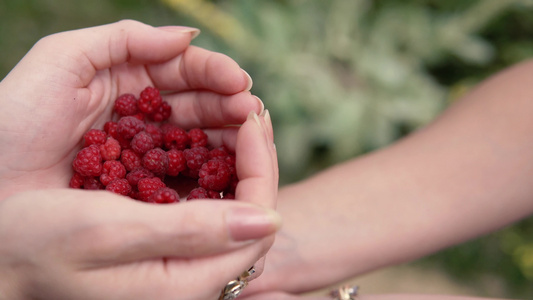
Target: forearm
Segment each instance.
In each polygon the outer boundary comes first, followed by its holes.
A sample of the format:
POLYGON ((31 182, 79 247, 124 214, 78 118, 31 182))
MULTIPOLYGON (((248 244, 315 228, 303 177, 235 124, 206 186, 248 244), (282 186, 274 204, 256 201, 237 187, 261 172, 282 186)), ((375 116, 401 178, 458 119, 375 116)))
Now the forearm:
POLYGON ((329 169, 303 182, 284 188, 280 193, 278 207, 284 218, 284 226, 269 257, 271 273, 267 267, 264 284, 274 282, 284 290, 303 291, 324 286, 382 266, 412 260, 502 227, 529 215, 533 210, 533 93, 530 88, 533 77, 533 63, 529 62, 513 68, 488 80, 448 110, 432 124, 390 147, 329 169), (283 282, 276 282, 269 274, 278 274, 283 269, 283 282))

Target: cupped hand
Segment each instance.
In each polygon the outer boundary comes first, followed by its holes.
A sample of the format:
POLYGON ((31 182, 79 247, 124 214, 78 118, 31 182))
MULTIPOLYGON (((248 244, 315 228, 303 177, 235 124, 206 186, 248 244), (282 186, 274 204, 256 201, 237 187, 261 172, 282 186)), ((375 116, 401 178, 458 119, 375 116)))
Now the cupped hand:
POLYGON ((173 108, 172 122, 185 128, 200 127, 204 128, 243 123, 250 110, 260 114, 262 110, 262 102, 248 92, 252 80, 233 60, 226 56, 189 45, 191 40, 198 32, 195 28, 171 26, 155 28, 135 21, 127 20, 111 24, 55 34, 41 39, 0 83, 0 133, 0 179, 0 199, 24 189, 29 181, 34 188, 65 187, 71 172, 71 163, 83 134, 90 128, 102 129, 105 122, 111 118, 113 100, 122 93, 138 94, 145 86, 154 86, 166 93, 164 98, 173 108))
POLYGON ((280 221, 274 211, 256 205, 233 201, 194 201, 173 205, 155 205, 137 201, 131 201, 109 192, 60 189, 51 189, 44 191, 23 192, 6 199, 0 203, 0 298, 13 300, 36 299, 88 299, 131 300, 140 299, 164 299, 216 300, 225 284, 251 266, 257 258, 257 251, 252 251, 256 240, 275 232, 280 221))
POLYGON ((105 191, 62 189, 33 190, 15 194, 0 202, 0 299, 83 299, 106 299, 113 300, 157 299, 216 300, 224 286, 263 257, 273 241, 273 235, 280 226, 279 216, 270 208, 274 205, 276 190, 275 156, 269 119, 252 113, 236 133, 234 146, 237 153, 236 171, 242 176, 236 190, 236 201, 214 200, 198 200, 182 203, 159 205, 137 201, 105 191))
POLYGON ((155 28, 135 21, 122 21, 113 24, 56 34, 40 40, 1 82, 0 141, 0 231, 2 243, 0 247, 0 288, 24 299, 28 293, 42 293, 44 299, 213 299, 225 284, 247 269, 266 253, 273 241, 272 233, 279 227, 279 220, 258 226, 266 218, 255 215, 258 208, 275 207, 278 173, 270 120, 259 99, 250 94, 251 79, 235 62, 226 56, 188 45, 197 31, 184 27, 155 28), (137 93, 149 85, 164 91, 164 99, 174 108, 170 121, 185 128, 206 127, 214 140, 235 150, 237 155, 236 168, 240 180, 235 196, 238 201, 203 201, 168 205, 158 208, 106 192, 66 190, 72 172, 71 161, 79 149, 82 136, 89 128, 100 128, 111 117, 112 103, 117 96, 125 92, 137 93), (239 221, 229 225, 222 220, 232 215, 239 221), (227 206, 243 206, 228 213, 227 206), (233 231, 227 226, 246 229, 233 231), (224 125, 243 124, 239 128, 224 125), (210 240, 204 248, 198 245, 210 240))

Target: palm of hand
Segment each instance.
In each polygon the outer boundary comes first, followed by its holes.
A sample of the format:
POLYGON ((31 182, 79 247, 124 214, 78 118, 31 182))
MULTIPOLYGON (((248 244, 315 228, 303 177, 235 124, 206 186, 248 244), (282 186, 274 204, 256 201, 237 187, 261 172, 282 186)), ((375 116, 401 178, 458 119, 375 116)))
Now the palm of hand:
POLYGON ((173 120, 183 126, 218 126, 233 122, 243 122, 248 111, 257 109, 257 102, 249 101, 250 93, 238 98, 243 77, 229 85, 227 81, 235 78, 236 64, 219 54, 214 54, 198 48, 181 46, 181 53, 174 57, 165 57, 166 60, 139 64, 127 62, 127 52, 121 57, 112 57, 106 62, 90 61, 84 52, 51 55, 52 59, 46 59, 42 53, 30 53, 19 64, 0 84, 0 91, 6 96, 0 100, 4 108, 0 113, 1 124, 0 149, 3 154, 0 160, 0 191, 0 199, 17 192, 19 187, 31 185, 33 189, 57 187, 66 187, 71 174, 71 162, 80 145, 83 134, 90 128, 103 128, 104 123, 111 118, 113 101, 118 95, 128 92, 136 94, 149 85, 157 85, 175 92, 168 95, 174 107, 180 106, 179 113, 174 113, 173 120), (204 70, 219 71, 223 67, 233 74, 229 79, 222 76, 214 80, 204 70), (222 101, 234 107, 233 112, 224 114, 222 101), (98 64, 109 65, 108 68, 98 69, 98 64), (19 86, 21 82, 28 82, 25 88, 19 86), (229 98, 243 105, 231 104, 229 98), (203 111, 219 113, 201 115, 203 111), (169 75, 169 69, 175 72, 169 75))
MULTIPOLYGON (((179 256, 179 251, 195 250, 180 254, 185 258, 249 245, 238 243, 222 248, 229 238, 223 224, 223 203, 215 204, 199 202, 172 208, 147 207, 134 201, 123 201, 110 193, 97 194, 65 189, 14 194, 21 191, 66 187, 72 172, 71 163, 79 147, 83 135, 89 128, 100 128, 111 117, 112 101, 119 95, 126 92, 137 93, 149 84, 172 92, 167 97, 175 112, 170 120, 186 128, 199 127, 219 127, 226 124, 244 123, 249 111, 261 111, 261 104, 246 91, 249 84, 237 64, 230 59, 189 45, 189 34, 170 34, 129 22, 107 27, 88 29, 81 33, 66 33, 40 41, 0 84, 0 152, 0 200, 12 196, 0 204, 1 223, 0 235, 18 237, 3 245, 7 259, 30 257, 35 264, 44 266, 28 276, 44 282, 76 278, 70 273, 84 273, 86 279, 110 285, 122 272, 138 276, 121 278, 143 281, 151 280, 168 289, 176 288, 192 293, 200 288, 189 280, 181 282, 180 274, 196 274, 196 278, 203 278, 213 265, 226 267, 211 280, 217 284, 201 293, 214 294, 229 274, 238 274, 261 256, 272 240, 268 239, 245 248, 240 252, 227 252, 219 256, 167 260, 162 257, 179 256), (132 251, 131 237, 124 234, 107 234, 109 228, 129 228, 136 234, 140 233, 138 248, 125 258, 119 250, 132 251), (194 237, 203 235, 201 229, 188 225, 187 216, 197 222, 200 215, 214 228, 205 232, 212 235, 204 241, 194 237), (98 261, 89 268, 72 270, 62 267, 77 262, 91 262, 102 257, 120 262, 98 261), (110 244, 94 243, 92 233, 103 233, 110 244), (141 224, 140 220, 157 227, 157 231, 137 230, 141 224), (115 30, 111 38, 101 42, 100 37, 110 35, 108 30, 115 30), (187 247, 179 243, 196 242, 199 246, 187 247), (75 249, 63 246, 67 240, 71 246, 82 245, 75 249), (150 240, 163 247, 153 247, 145 241, 150 240), (90 253, 91 246, 104 253, 90 253), (20 226, 19 219, 32 220, 20 226), (200 246, 206 247, 204 252, 198 250, 200 246), (72 242, 72 236, 80 239, 72 242)), ((269 145, 272 141, 271 125, 264 127, 265 119, 260 120, 245 123, 238 133, 245 137, 231 140, 237 150, 246 149, 237 167, 243 176, 240 185, 240 199, 260 205, 273 206, 277 184, 275 153, 269 145)), ((109 286, 108 292, 116 290, 116 286, 109 286)), ((207 282, 197 281, 201 288, 207 282)), ((68 294, 66 290, 52 292, 68 294)), ((83 287, 91 290, 91 284, 83 287)), ((42 284, 46 288, 53 285, 42 284)))
MULTIPOLYGON (((78 152, 83 135, 89 128, 103 128, 103 124, 111 118, 112 102, 121 92, 134 87, 138 90, 150 85, 151 81, 144 67, 123 65, 96 72, 91 81, 87 85, 80 84, 81 78, 52 64, 43 64, 41 68, 46 70, 46 74, 32 75, 39 78, 30 78, 28 88, 15 87, 15 93, 7 94, 3 101, 2 122, 0 129, 3 133, 0 139, 0 148, 2 153, 0 177, 4 178, 2 191, 11 185, 15 187, 32 182, 32 188, 65 187, 71 174, 71 163, 76 151, 78 152), (27 99, 22 105, 17 99, 27 99)), ((11 84, 11 78, 7 78, 2 86, 11 84)))

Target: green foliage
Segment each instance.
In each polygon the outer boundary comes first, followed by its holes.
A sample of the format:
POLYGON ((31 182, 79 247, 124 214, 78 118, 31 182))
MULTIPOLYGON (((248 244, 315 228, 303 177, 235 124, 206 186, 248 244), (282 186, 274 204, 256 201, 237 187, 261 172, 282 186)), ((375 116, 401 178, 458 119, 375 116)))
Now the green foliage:
MULTIPOLYGON (((56 32, 112 22, 125 18, 135 19, 154 25, 180 24, 199 27, 204 32, 193 42, 198 45, 228 54, 239 62, 254 78, 253 92, 263 99, 274 121, 282 184, 293 182, 324 168, 389 144, 429 122, 446 107, 449 102, 469 87, 504 67, 533 56, 533 2, 529 0, 391 0, 387 1, 357 0, 286 0, 268 1, 252 0, 216 1, 194 0, 104 0, 82 1, 60 0, 2 0, 0 4, 0 73, 2 78, 40 37, 56 32)), ((488 276, 503 285, 503 296, 532 298, 533 289, 533 220, 529 219, 502 231, 442 252, 420 262, 431 266, 439 265, 462 281, 477 285, 489 296, 501 292, 490 288, 486 283, 488 276)))

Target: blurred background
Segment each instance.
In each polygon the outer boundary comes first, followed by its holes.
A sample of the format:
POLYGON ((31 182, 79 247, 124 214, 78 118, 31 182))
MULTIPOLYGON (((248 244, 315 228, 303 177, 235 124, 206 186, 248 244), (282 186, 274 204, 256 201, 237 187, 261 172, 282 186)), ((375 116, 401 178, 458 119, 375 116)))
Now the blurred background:
MULTIPOLYGON (((334 164, 387 145, 430 121, 448 105, 481 80, 505 67, 533 56, 533 0, 384 0, 270 0, 99 0, 83 1, 61 0, 0 0, 0 74, 2 79, 39 38, 52 33, 113 22, 125 18, 138 20, 155 26, 175 24, 199 27, 203 32, 192 44, 228 54, 246 69, 254 79, 253 92, 263 100, 271 112, 275 128, 281 175, 281 184, 288 184, 334 164)), ((533 217, 518 224, 487 236, 383 273, 372 292, 387 292, 409 276, 413 279, 412 292, 422 291, 435 280, 466 288, 471 295, 533 299, 533 217)), ((447 293, 448 285, 438 292, 447 293)))

